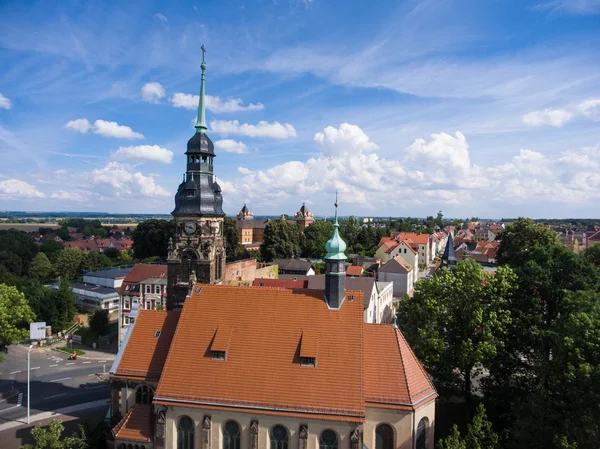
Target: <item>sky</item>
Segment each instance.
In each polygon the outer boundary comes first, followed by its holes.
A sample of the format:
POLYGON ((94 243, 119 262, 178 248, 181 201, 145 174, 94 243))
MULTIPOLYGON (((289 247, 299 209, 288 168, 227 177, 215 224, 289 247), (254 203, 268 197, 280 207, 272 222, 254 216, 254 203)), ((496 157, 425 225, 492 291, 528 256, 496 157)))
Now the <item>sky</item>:
POLYGON ((201 45, 205 44, 208 134, 216 145, 215 173, 223 191, 225 212, 234 216, 245 202, 255 215, 293 214, 304 202, 315 215, 332 214, 337 189, 341 215, 378 216, 427 216, 442 211, 446 217, 600 217, 600 0, 342 0, 68 1, 4 1, 0 3, 0 210, 55 211, 100 211, 114 213, 171 213, 175 193, 184 173, 186 142, 193 135, 200 81, 201 45))

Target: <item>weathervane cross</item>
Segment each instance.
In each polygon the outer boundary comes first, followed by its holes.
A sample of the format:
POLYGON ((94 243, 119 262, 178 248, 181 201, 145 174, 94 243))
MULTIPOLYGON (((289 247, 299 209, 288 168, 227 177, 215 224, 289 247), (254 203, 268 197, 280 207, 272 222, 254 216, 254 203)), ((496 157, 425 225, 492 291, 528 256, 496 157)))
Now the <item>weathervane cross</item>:
POLYGON ((202 61, 204 62, 204 55, 206 51, 204 45, 204 44, 201 45, 202 55, 202 59, 203 57, 202 61))

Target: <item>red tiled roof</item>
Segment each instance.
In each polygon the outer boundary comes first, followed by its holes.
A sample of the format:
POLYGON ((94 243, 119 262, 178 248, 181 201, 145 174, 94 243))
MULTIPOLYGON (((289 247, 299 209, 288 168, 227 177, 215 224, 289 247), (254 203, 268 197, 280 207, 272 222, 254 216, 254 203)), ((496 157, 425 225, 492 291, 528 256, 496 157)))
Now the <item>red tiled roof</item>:
POLYGON ((329 309, 323 298, 323 291, 234 287, 197 284, 201 291, 186 299, 166 363, 153 402, 161 404, 172 404, 171 400, 185 400, 194 403, 218 407, 250 408, 256 413, 269 412, 299 414, 317 419, 334 419, 355 422, 363 421, 365 413, 363 398, 363 292, 353 292, 354 301, 345 300, 339 310, 329 309), (233 327, 226 360, 212 360, 209 350, 216 328, 231 323, 233 327), (301 366, 299 357, 302 334, 308 332, 318 337, 319 347, 316 366, 301 366))
POLYGON ((350 276, 359 276, 362 274, 363 270, 362 266, 349 266, 346 270, 346 274, 350 276))
POLYGON ((153 440, 153 421, 152 404, 135 404, 118 424, 113 428, 112 432, 116 439, 123 439, 135 441, 148 442, 153 440))
MULTIPOLYGON (((380 242, 379 240, 378 247, 379 247, 386 242, 393 242, 395 238, 389 237, 383 236, 385 237, 381 237, 380 242)), ((392 235, 394 234, 393 232, 392 235)))
POLYGON ((256 278, 253 282, 253 287, 262 287, 285 288, 289 289, 300 288, 307 288, 308 280, 277 279, 263 278, 256 278))
POLYGON ((135 323, 135 327, 128 340, 114 376, 121 378, 150 379, 156 380, 160 378, 177 325, 181 312, 172 311, 140 310, 135 323), (160 337, 155 337, 156 331, 160 331, 160 337))
POLYGON ((140 282, 150 278, 167 278, 167 265, 149 264, 144 264, 140 263, 134 265, 125 278, 119 292, 121 295, 128 294, 132 294, 137 295, 139 292, 126 291, 126 286, 128 285, 140 283, 140 282))
POLYGON ((402 236, 402 240, 408 239, 415 243, 420 244, 428 244, 430 236, 429 234, 406 233, 403 233, 402 236))
POLYGON ((365 340, 364 345, 365 374, 364 383, 366 405, 402 407, 413 407, 437 398, 436 391, 423 368, 406 341, 400 330, 388 325, 364 324, 364 331, 365 340))

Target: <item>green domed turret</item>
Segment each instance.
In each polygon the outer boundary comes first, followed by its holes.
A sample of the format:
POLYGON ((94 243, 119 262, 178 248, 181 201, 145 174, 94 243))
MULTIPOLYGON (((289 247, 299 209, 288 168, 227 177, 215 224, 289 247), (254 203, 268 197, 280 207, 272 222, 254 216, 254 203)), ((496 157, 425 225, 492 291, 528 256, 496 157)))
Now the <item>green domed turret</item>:
POLYGON ((324 259, 333 260, 347 260, 345 253, 346 248, 346 244, 339 234, 338 227, 339 229, 338 218, 338 203, 336 198, 335 208, 335 212, 334 231, 332 236, 327 242, 325 246, 327 253, 324 259))

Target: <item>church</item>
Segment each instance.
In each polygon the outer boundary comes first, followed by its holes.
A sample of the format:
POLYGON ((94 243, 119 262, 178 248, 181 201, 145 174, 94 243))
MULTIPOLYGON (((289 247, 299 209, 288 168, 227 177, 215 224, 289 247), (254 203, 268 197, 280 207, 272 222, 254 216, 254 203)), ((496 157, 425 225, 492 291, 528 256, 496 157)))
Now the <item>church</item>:
POLYGON ((334 230, 327 244, 325 290, 222 286, 225 255, 221 190, 214 177, 214 147, 206 132, 204 104, 205 64, 203 60, 200 101, 195 134, 187 144, 187 170, 175 196, 174 218, 177 226, 169 247, 167 311, 141 310, 129 329, 110 371, 112 439, 106 443, 112 449, 433 449, 437 391, 396 324, 364 324, 364 292, 345 289, 345 243, 339 232, 336 200, 334 230))

